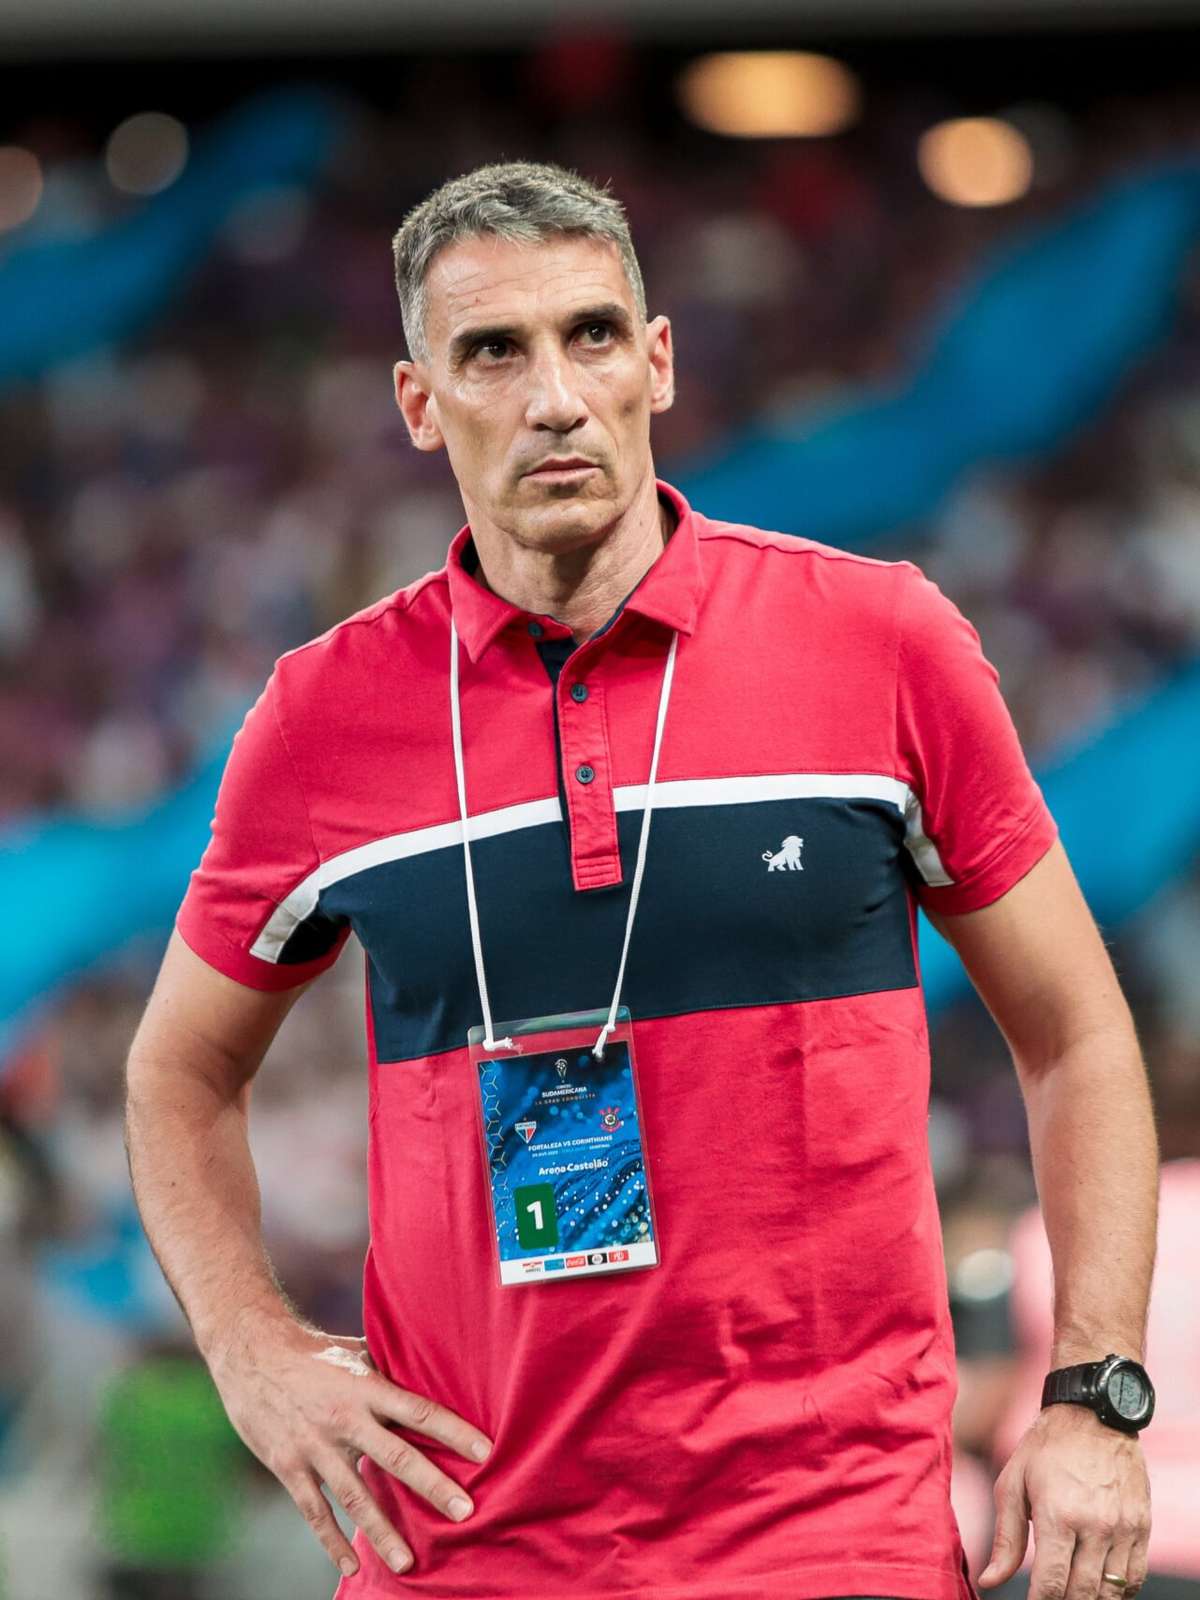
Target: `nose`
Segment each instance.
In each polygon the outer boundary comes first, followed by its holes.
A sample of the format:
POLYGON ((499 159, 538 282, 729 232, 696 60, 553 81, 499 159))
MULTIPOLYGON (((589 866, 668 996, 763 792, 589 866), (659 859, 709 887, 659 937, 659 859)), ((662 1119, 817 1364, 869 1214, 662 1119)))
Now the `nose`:
POLYGON ((577 374, 568 354, 560 348, 542 347, 530 365, 526 420, 529 426, 566 434, 586 420, 587 411, 579 389, 577 374))

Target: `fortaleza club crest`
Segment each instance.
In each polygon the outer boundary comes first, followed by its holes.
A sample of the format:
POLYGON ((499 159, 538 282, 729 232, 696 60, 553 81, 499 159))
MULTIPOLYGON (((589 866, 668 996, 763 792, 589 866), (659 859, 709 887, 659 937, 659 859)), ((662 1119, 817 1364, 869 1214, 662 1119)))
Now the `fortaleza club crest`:
POLYGON ((619 1113, 619 1108, 611 1106, 600 1109, 599 1113, 602 1125, 606 1131, 613 1132, 624 1124, 619 1113))
POLYGON ((537 1127, 537 1120, 528 1120, 514 1124, 516 1131, 520 1134, 527 1144, 530 1143, 537 1127))
POLYGON ((761 859, 768 863, 768 871, 785 870, 804 870, 801 856, 804 841, 800 836, 789 835, 782 842, 781 848, 776 852, 763 852, 761 859))

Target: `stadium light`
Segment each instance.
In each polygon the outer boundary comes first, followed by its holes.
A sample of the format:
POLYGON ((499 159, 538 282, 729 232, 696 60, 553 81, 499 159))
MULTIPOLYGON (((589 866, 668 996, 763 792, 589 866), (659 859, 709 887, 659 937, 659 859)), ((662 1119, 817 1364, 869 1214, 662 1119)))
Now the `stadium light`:
POLYGON ((1032 185, 1034 169, 1033 154, 1028 140, 1018 128, 998 118, 962 118, 945 121, 927 130, 918 141, 917 160, 920 172, 930 190, 948 203, 964 207, 988 207, 1010 203, 1024 196, 1032 185))
POLYGON ((790 51, 720 52, 696 59, 681 72, 676 89, 682 109, 699 127, 728 137, 757 138, 823 137, 839 133, 858 119, 862 96, 857 79, 844 64, 824 55, 790 51))

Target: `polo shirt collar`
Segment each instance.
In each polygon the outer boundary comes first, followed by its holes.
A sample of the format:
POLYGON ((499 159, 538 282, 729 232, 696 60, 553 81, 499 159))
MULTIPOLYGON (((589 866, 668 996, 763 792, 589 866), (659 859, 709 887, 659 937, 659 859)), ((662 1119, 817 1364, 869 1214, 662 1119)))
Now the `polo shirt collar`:
MULTIPOLYGON (((624 609, 640 613, 688 635, 694 631, 702 583, 695 515, 684 496, 672 486, 656 478, 657 492, 674 510, 678 522, 665 547, 625 602, 624 609)), ((486 588, 464 565, 464 555, 472 541, 469 523, 457 532, 449 549, 446 566, 453 619, 472 663, 476 663, 501 631, 517 620, 527 620, 534 616, 486 588)))

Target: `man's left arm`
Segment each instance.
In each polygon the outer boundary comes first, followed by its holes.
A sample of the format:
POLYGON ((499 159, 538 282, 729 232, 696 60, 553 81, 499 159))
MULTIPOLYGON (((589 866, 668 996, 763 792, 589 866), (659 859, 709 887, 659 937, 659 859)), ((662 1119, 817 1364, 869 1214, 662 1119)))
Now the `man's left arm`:
MULTIPOLYGON (((963 914, 929 913, 940 933, 952 943, 1011 1048, 1027 1112, 1033 1167, 1054 1269, 1054 1340, 1051 1367, 1101 1359, 1111 1352, 1142 1361, 1156 1240, 1159 1157, 1151 1097, 1130 1014, 1108 955, 1060 843, 1056 841, 1034 868, 993 904, 963 914)), ((1004 1582, 1021 1568, 1032 1520, 1036 1546, 1028 1600, 1116 1600, 1121 1591, 1102 1574, 1125 1576, 1127 1597, 1146 1577, 1150 1516, 1148 1477, 1139 1440, 1107 1426, 1088 1407, 1060 1402, 1044 1408, 1022 1438, 996 1483, 997 1522, 992 1556, 977 1582, 986 1589, 1004 1582)))

